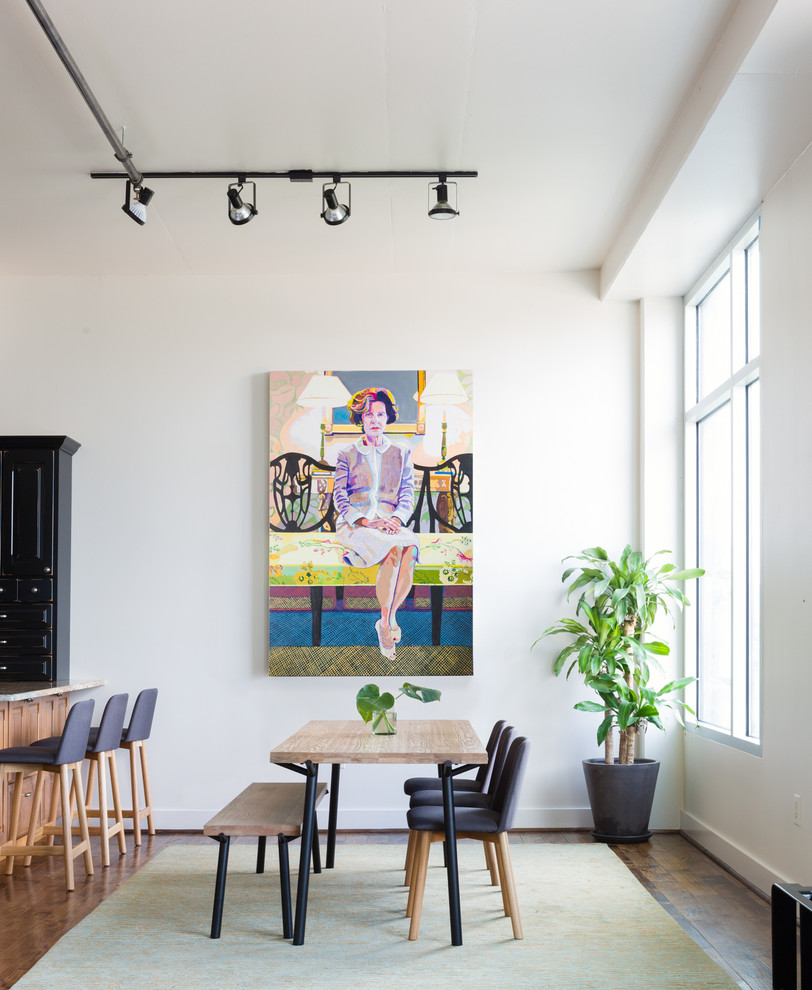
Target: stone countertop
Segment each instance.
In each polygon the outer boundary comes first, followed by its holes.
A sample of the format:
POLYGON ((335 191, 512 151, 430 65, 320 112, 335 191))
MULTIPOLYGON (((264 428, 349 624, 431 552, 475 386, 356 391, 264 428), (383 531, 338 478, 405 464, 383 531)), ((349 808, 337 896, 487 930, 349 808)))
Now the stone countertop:
POLYGON ((73 679, 49 682, 41 681, 16 682, 18 681, 0 682, 0 702, 9 702, 62 694, 101 687, 105 685, 106 681, 102 679, 73 679))

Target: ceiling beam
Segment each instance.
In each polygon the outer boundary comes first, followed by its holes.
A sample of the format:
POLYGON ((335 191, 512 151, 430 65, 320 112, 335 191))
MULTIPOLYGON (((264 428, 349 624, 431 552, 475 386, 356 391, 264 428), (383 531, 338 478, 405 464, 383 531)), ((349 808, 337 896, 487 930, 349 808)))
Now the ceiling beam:
POLYGON ((741 0, 732 4, 729 15, 704 60, 666 135, 635 192, 609 248, 600 271, 600 298, 605 299, 699 139, 779 0, 741 0))

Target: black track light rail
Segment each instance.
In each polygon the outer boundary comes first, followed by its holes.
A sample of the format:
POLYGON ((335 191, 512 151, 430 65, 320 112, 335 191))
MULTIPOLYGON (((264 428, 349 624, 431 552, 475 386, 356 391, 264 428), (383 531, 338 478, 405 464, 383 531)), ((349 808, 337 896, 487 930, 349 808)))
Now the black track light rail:
MULTIPOLYGON (((478 171, 365 171, 319 170, 258 171, 238 169, 225 171, 145 171, 141 173, 143 179, 232 179, 239 181, 280 178, 295 182, 311 182, 315 179, 325 179, 408 178, 437 179, 442 182, 449 178, 477 178, 478 171)), ((91 179, 108 179, 123 180, 129 178, 126 172, 116 172, 90 172, 91 179)))

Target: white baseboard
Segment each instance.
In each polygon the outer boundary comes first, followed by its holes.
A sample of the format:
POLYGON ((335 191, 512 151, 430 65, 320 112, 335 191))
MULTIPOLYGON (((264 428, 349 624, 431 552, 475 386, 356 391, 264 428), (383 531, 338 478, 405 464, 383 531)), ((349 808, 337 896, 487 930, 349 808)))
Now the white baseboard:
POLYGON ((785 878, 779 876, 771 869, 731 841, 719 834, 691 815, 683 811, 681 815, 681 829, 695 844, 715 858, 728 869, 769 898, 772 884, 787 882, 785 878))

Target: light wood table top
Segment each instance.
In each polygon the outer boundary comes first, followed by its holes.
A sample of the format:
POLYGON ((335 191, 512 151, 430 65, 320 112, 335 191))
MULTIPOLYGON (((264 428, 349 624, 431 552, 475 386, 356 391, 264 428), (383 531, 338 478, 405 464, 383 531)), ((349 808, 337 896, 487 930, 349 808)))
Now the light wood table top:
POLYGON ((448 761, 454 764, 485 764, 488 758, 486 749, 467 720, 416 720, 398 719, 396 735, 377 735, 372 733, 371 725, 358 718, 354 720, 315 720, 309 722, 270 752, 270 761, 274 763, 300 763, 310 760, 316 764, 347 764, 360 763, 397 764, 436 764, 448 761))

